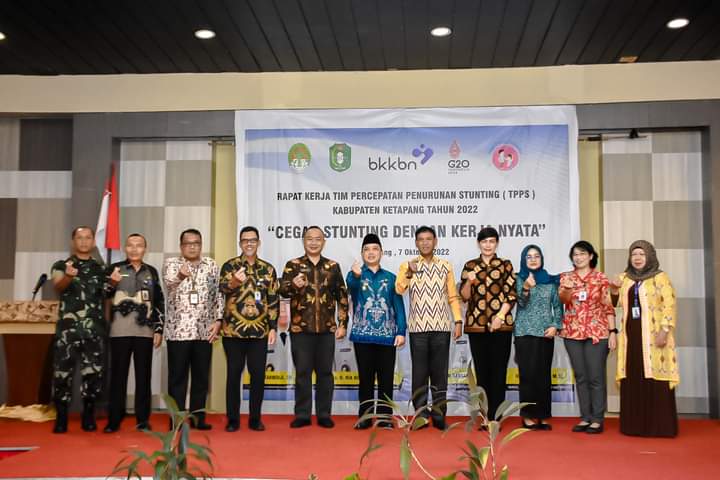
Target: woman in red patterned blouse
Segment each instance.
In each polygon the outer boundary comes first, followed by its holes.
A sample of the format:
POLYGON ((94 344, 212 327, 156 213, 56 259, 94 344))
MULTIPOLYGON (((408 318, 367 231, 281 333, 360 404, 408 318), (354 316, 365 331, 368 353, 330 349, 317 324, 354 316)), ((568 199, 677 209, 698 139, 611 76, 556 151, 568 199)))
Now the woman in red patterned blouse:
POLYGON ((581 415, 581 422, 573 427, 573 431, 595 434, 603 431, 604 414, 606 409, 606 363, 609 350, 615 350, 616 343, 615 313, 610 301, 609 282, 605 274, 595 270, 598 260, 598 254, 589 242, 579 241, 570 249, 570 256, 575 270, 561 274, 559 296, 565 307, 561 334, 574 371, 577 396, 581 415))

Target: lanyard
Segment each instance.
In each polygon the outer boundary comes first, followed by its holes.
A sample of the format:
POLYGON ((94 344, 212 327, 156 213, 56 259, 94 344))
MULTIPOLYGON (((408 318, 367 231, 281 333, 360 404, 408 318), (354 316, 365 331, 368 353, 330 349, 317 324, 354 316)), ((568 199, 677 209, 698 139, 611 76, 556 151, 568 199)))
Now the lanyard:
POLYGON ((637 281, 634 285, 634 292, 633 305, 634 307, 638 307, 640 306, 639 299, 639 290, 641 282, 637 281))

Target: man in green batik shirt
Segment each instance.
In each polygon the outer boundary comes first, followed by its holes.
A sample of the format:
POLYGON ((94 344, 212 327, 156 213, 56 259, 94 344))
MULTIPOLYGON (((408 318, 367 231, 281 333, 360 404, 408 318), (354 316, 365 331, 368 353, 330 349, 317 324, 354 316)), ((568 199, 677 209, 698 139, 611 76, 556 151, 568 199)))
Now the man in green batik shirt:
POLYGON ((261 431, 265 428, 260 418, 262 402, 264 394, 265 368, 268 346, 275 343, 277 322, 279 311, 278 282, 276 272, 273 266, 257 257, 257 252, 260 245, 259 232, 255 227, 247 226, 240 230, 239 243, 243 255, 228 260, 221 269, 219 287, 225 298, 225 307, 222 325, 222 339, 227 361, 226 405, 227 419, 226 431, 233 432, 239 428, 240 392, 241 380, 246 360, 250 377, 249 426, 251 430, 261 431))
POLYGON ((95 431, 94 402, 101 392, 104 372, 103 362, 106 325, 103 314, 104 287, 107 279, 107 272, 105 267, 90 256, 95 244, 94 231, 90 227, 82 226, 74 229, 72 233, 72 254, 67 260, 59 260, 52 266, 51 274, 54 287, 60 296, 60 307, 53 348, 53 397, 57 412, 54 433, 63 433, 67 432, 68 406, 71 399, 73 375, 76 362, 80 358, 82 379, 81 392, 83 400, 82 429, 86 431, 95 431))

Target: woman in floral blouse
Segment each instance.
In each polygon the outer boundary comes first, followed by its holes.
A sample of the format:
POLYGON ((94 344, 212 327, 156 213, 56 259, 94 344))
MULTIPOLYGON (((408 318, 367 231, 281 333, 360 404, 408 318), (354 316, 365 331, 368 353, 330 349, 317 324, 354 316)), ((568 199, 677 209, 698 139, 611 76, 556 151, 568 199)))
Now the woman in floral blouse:
POLYGON ((540 246, 528 245, 522 252, 520 260, 520 270, 516 284, 517 298, 517 307, 514 332, 515 338, 515 358, 519 368, 520 381, 519 386, 520 402, 530 402, 520 411, 524 428, 542 430, 550 430, 552 426, 543 420, 551 417, 551 369, 554 350, 554 338, 562 323, 563 310, 558 295, 559 276, 549 274, 544 268, 544 259, 540 246))
POLYGON ((598 255, 593 246, 587 241, 578 241, 571 247, 570 256, 575 270, 561 274, 559 295, 565 309, 561 334, 574 371, 576 389, 581 416, 581 421, 573 427, 573 431, 594 434, 601 433, 603 429, 604 414, 606 409, 606 365, 608 350, 616 349, 615 313, 610 301, 609 281, 605 274, 596 270, 598 255))

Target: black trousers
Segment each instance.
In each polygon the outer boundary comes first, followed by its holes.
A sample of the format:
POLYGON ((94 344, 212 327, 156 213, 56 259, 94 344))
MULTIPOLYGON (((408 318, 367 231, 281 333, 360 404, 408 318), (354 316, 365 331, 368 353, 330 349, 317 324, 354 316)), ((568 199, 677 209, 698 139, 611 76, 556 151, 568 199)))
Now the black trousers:
POLYGON ((226 413, 229 421, 238 423, 240 414, 242 374, 244 370, 246 362, 250 376, 250 389, 249 412, 250 420, 260 420, 261 410, 264 393, 265 379, 265 364, 267 353, 267 338, 244 338, 222 337, 222 343, 226 355, 227 365, 226 396, 226 413))
POLYGON ((519 395, 521 403, 530 402, 534 404, 522 408, 520 413, 522 417, 533 419, 545 419, 551 417, 552 362, 554 350, 554 338, 548 338, 533 336, 520 336, 515 338, 515 359, 519 369, 519 395))
POLYGON ((505 399, 507 379, 507 367, 511 350, 512 332, 488 332, 484 333, 469 333, 468 335, 477 383, 481 387, 485 390, 488 401, 488 420, 494 420, 498 408, 505 399))
POLYGON ((392 414, 392 408, 380 404, 375 410, 372 401, 375 397, 375 382, 377 378, 378 387, 377 396, 378 400, 393 400, 393 384, 396 355, 396 348, 391 345, 384 345, 365 343, 354 343, 353 346, 358 367, 359 381, 358 395, 359 399, 358 417, 367 412, 374 412, 378 414, 392 414))
POLYGON ((450 338, 450 332, 421 332, 421 333, 409 333, 412 364, 412 386, 413 404, 416 410, 428 406, 428 381, 430 385, 433 404, 437 404, 440 414, 428 411, 425 415, 443 419, 447 410, 445 402, 448 383, 448 373, 450 338))
POLYGON ((134 407, 137 424, 149 421, 151 406, 151 384, 153 339, 148 337, 131 337, 110 337, 110 394, 108 412, 108 424, 118 428, 126 413, 126 404, 128 377, 131 357, 133 359, 135 378, 135 392, 134 407))
MULTIPOLYGON (((212 352, 212 345, 206 340, 193 340, 191 341, 167 341, 168 363, 168 393, 175 401, 181 411, 186 410, 186 399, 188 383, 188 374, 191 374, 190 401, 190 412, 194 412, 205 408, 209 382, 209 376, 212 352)), ((203 422, 205 418, 205 411, 194 414, 198 421, 203 422)))
POLYGON ((310 419, 312 410, 312 372, 316 373, 316 386, 315 405, 316 415, 320 418, 329 418, 331 414, 332 402, 334 388, 333 365, 335 345, 335 337, 333 333, 316 334, 308 333, 292 333, 291 350, 296 372, 295 387, 295 406, 294 411, 296 418, 305 419, 310 419))

